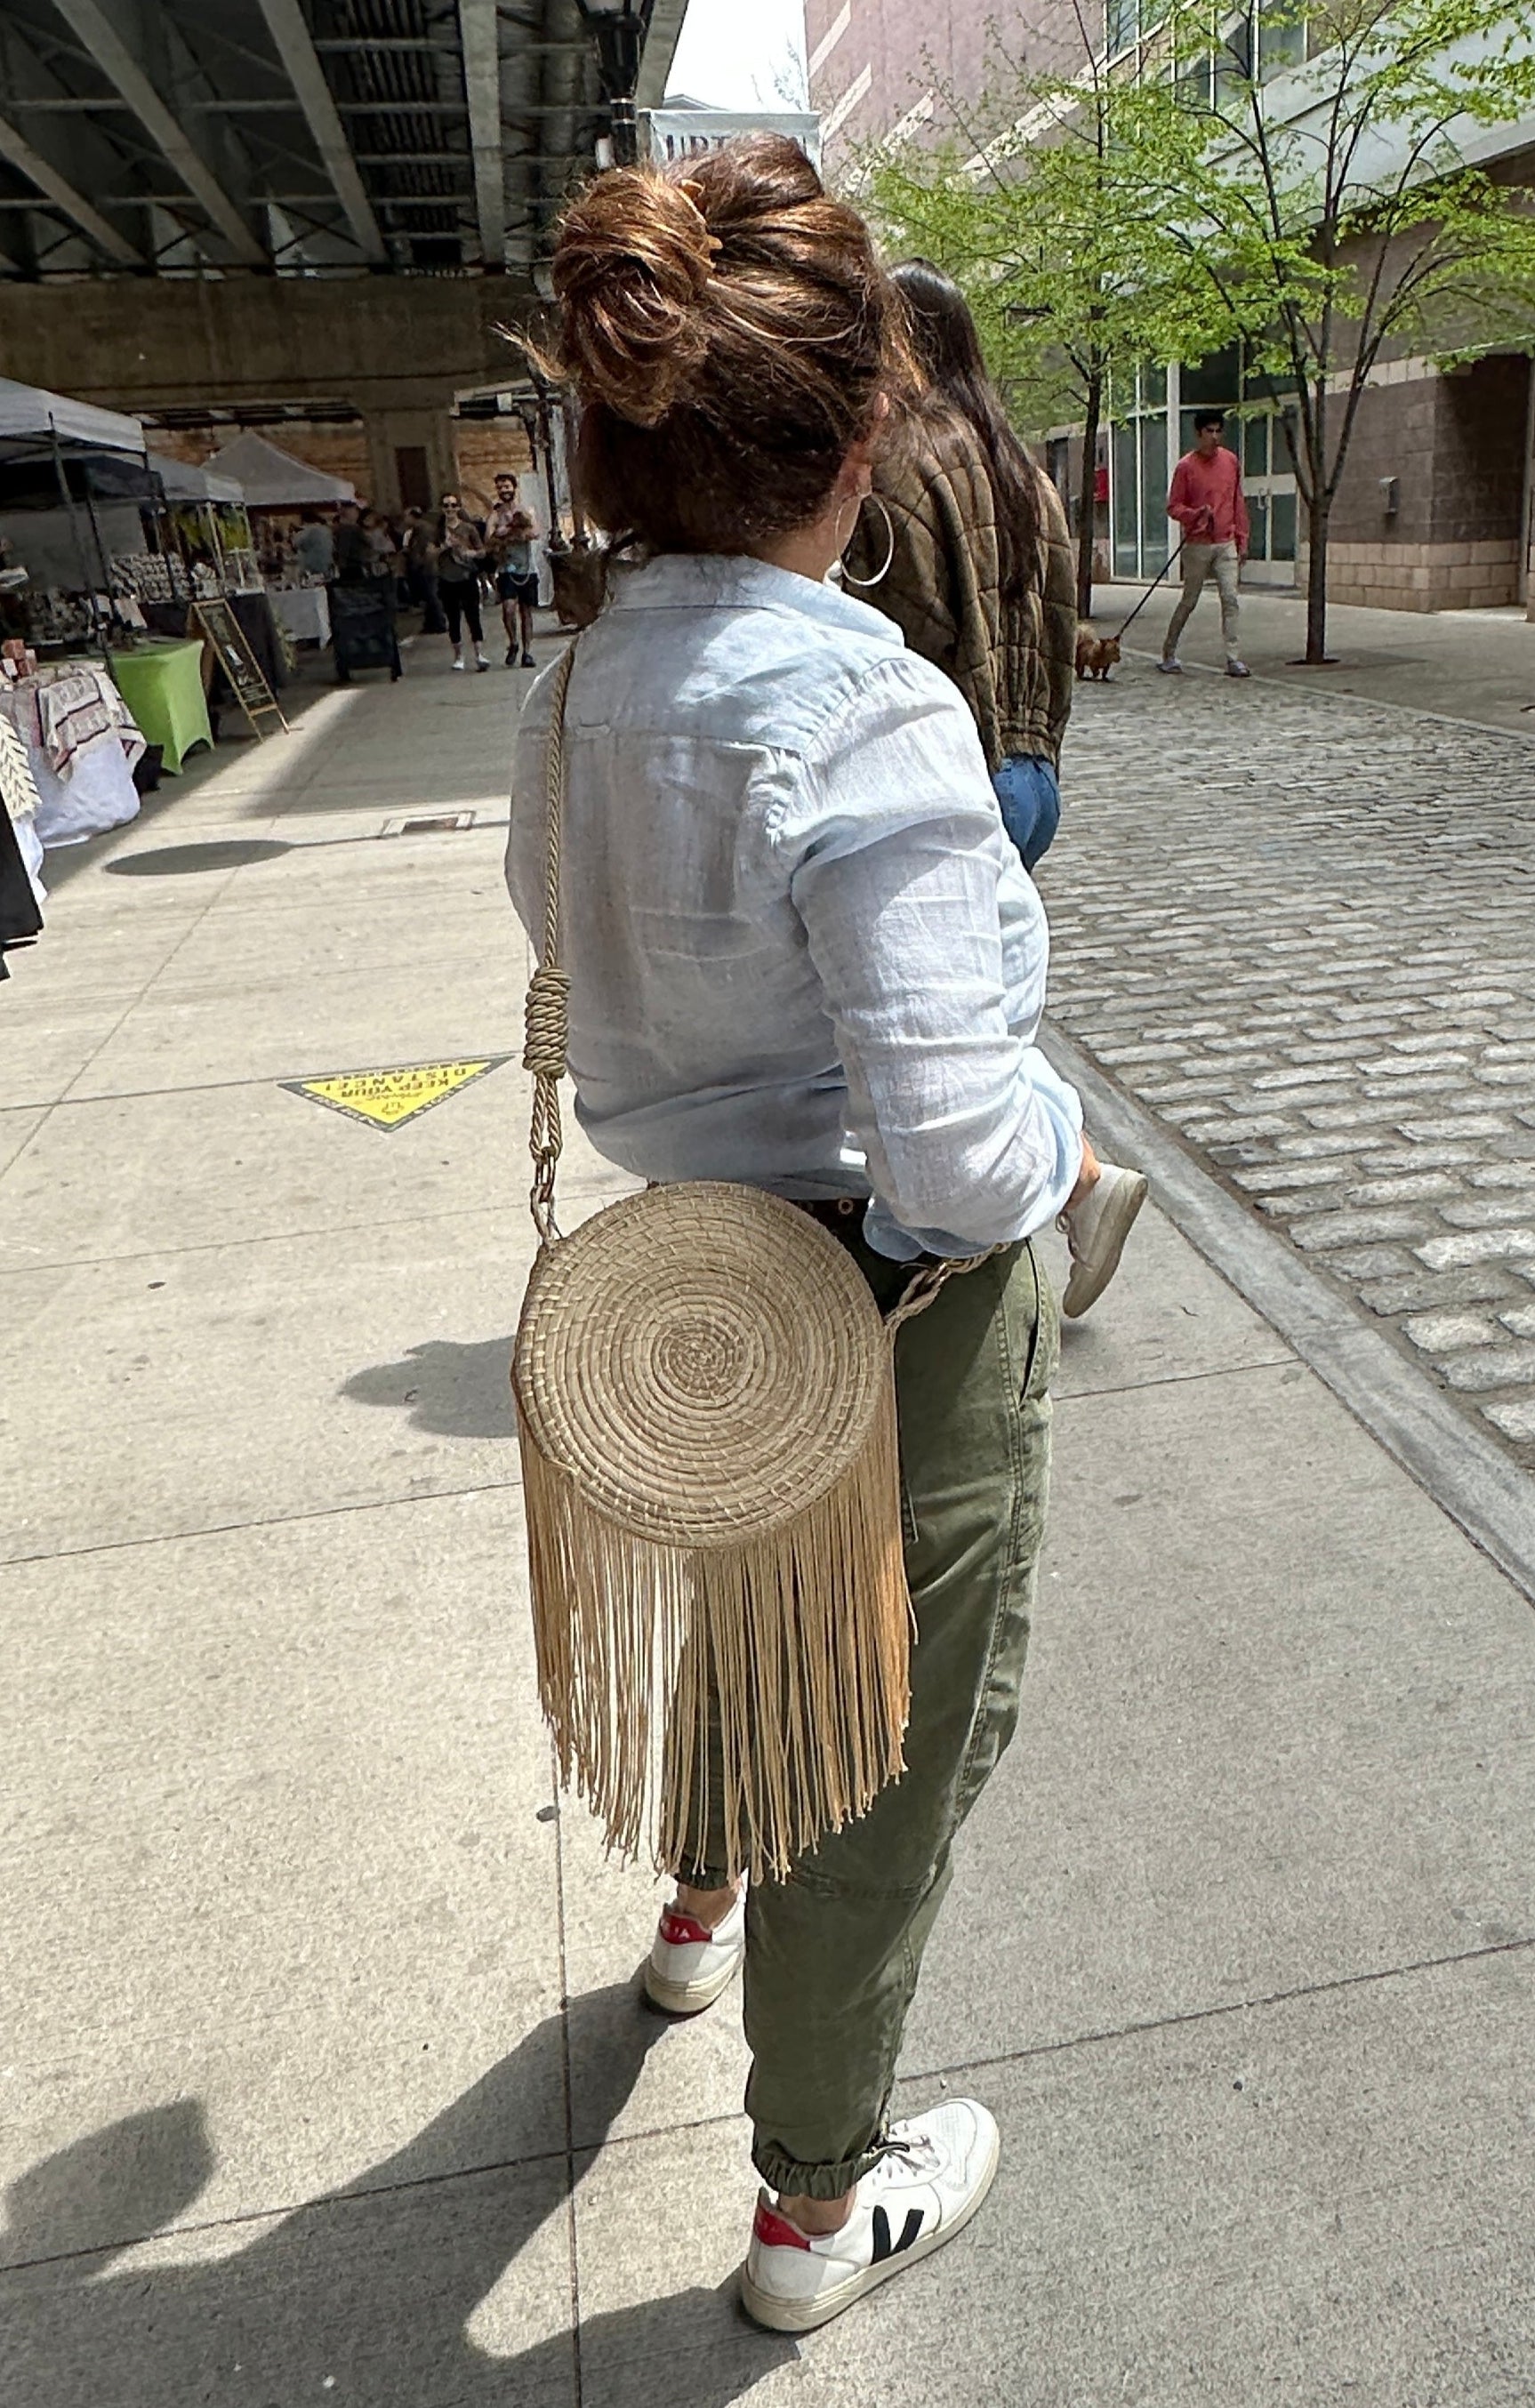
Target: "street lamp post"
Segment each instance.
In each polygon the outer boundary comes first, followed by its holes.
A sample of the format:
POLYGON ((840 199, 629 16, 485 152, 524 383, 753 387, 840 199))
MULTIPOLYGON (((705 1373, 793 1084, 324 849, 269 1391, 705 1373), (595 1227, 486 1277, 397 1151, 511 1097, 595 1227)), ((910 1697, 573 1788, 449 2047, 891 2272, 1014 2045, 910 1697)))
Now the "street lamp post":
POLYGON ((636 94, 651 0, 578 0, 583 18, 593 32, 597 47, 603 92, 610 112, 613 163, 621 167, 638 164, 638 145, 636 94))

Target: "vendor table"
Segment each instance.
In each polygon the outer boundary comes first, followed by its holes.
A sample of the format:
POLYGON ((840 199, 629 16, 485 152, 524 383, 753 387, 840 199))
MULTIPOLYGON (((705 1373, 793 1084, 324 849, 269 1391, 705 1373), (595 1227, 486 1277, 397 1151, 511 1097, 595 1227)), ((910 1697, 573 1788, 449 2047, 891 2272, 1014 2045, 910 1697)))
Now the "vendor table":
POLYGON ((186 753, 198 743, 213 744, 202 674, 203 643, 200 638, 113 653, 111 665, 113 677, 147 742, 162 747, 164 769, 179 773, 186 753))
POLYGON ((267 597, 279 621, 294 641, 313 641, 323 646, 330 640, 331 625, 327 594, 323 586, 308 588, 269 588, 267 597))
POLYGON ((35 810, 12 811, 22 858, 36 880, 44 851, 83 840, 131 821, 140 807, 132 769, 143 752, 143 739, 120 694, 99 665, 88 661, 62 664, 36 677, 0 683, 0 711, 10 723, 24 748, 36 797, 35 810))

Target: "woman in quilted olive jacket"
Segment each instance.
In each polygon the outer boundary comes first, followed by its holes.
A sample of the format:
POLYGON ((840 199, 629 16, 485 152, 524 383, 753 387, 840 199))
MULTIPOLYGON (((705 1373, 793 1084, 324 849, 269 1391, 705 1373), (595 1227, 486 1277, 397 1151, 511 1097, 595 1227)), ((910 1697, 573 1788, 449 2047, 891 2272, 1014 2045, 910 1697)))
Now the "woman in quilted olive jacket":
POLYGON ((1031 871, 1054 835, 1059 817, 1058 762, 1074 685, 1075 573, 1066 517, 1058 495, 1013 434, 985 366, 972 316, 956 284, 926 262, 912 260, 893 271, 905 300, 918 366, 926 385, 899 437, 888 445, 844 563, 850 586, 899 624, 909 646, 944 670, 961 689, 972 711, 1010 834, 1031 871))

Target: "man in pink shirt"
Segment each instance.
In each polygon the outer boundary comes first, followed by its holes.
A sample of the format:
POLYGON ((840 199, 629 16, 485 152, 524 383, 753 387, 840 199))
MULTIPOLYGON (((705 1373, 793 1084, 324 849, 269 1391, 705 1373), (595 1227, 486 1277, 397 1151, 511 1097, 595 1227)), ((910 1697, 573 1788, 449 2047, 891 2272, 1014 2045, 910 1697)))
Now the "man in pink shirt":
POLYGON ((1174 472, 1167 504, 1168 515, 1180 525, 1185 538, 1182 557, 1183 594, 1167 629, 1160 667, 1165 674, 1182 674, 1177 650, 1179 639, 1210 575, 1214 575, 1219 593, 1227 676, 1243 679, 1250 674, 1241 658, 1238 640, 1240 565, 1245 554, 1249 538, 1249 523, 1238 456, 1222 444, 1226 418, 1219 410, 1204 410, 1195 415, 1196 447, 1182 457, 1174 472))

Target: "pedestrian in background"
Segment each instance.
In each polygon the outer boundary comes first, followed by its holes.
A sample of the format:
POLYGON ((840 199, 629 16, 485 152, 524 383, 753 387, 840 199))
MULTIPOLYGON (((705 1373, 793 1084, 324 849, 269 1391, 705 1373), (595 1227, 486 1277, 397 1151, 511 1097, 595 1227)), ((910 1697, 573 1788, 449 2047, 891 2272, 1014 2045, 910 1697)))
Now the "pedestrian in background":
POLYGON ((333 579, 336 583, 348 586, 360 586, 367 584, 373 573, 373 550, 364 526, 362 506, 352 502, 340 505, 335 535, 333 579))
POLYGON ((423 612, 422 634, 444 633, 447 624, 438 595, 438 566, 439 550, 434 522, 418 507, 407 510, 404 548, 405 573, 410 599, 423 612))
POLYGON ((1227 677, 1248 677, 1239 646, 1239 571, 1249 543, 1249 523, 1239 458, 1224 442, 1225 414, 1214 408, 1194 414, 1195 446, 1177 463, 1168 498, 1167 513, 1183 529, 1182 595, 1168 626, 1159 667, 1165 674, 1182 674, 1178 642, 1212 574, 1218 587, 1227 677))
POLYGON ((322 521, 317 510, 306 508, 301 514, 301 522, 293 540, 294 556, 302 573, 312 580, 321 581, 330 579, 335 564, 335 544, 331 528, 322 521))
MULTIPOLYGON (((1060 817, 1058 759, 1075 689, 1075 570, 1066 516, 1058 495, 1014 433, 985 363, 973 316, 957 284, 930 263, 913 259, 892 272, 905 308, 920 385, 875 465, 871 491, 843 565, 848 583, 899 625, 910 647, 944 671, 962 692, 975 721, 1007 831, 1030 873, 1054 838, 1060 817)), ((1060 1216, 1073 1262, 1061 1307, 1069 1319, 1083 1315, 1112 1280, 1148 1189, 1142 1173, 1107 1161, 1078 1210, 1060 1216)))
POLYGON ((486 523, 486 534, 508 643, 506 665, 532 667, 532 614, 538 599, 538 580, 534 559, 535 521, 519 501, 516 476, 504 471, 495 477, 496 499, 486 523))
POLYGON ((438 593, 452 654, 452 667, 460 672, 467 669, 471 641, 476 670, 485 671, 491 666, 483 652, 483 630, 481 613, 481 582, 485 562, 485 534, 483 524, 466 510, 457 493, 444 494, 438 534, 438 593))
MULTIPOLYGON (((664 1914, 645 1974, 652 1999, 682 2013, 711 2004, 744 1960, 753 2158, 765 2183, 743 2275, 743 2301, 768 2327, 806 2331, 954 2237, 982 2204, 997 2165, 998 2131, 983 2104, 955 2098, 893 2122, 890 2098, 903 2027, 959 1828, 1014 1730, 1044 1507, 1055 1307, 1028 1240, 1097 1176, 1076 1099, 1036 1047, 1049 944, 1041 902, 1005 836, 969 711, 954 685, 827 576, 853 530, 902 366, 900 308, 866 228, 788 139, 763 136, 658 170, 610 171, 571 203, 552 259, 561 366, 582 404, 575 476, 587 516, 641 553, 580 641, 566 712, 565 966, 569 971, 568 1061, 583 1126, 600 1153, 642 1180, 743 1182, 799 1201, 835 1236, 884 1310, 905 1293, 914 1261, 997 1247, 901 1330, 895 1358, 915 1624, 905 1774, 778 1879, 741 1887, 714 1788, 700 1780, 675 1904, 664 1914)), ((545 923, 552 671, 535 684, 520 725, 507 866, 513 900, 537 945, 545 923)))

